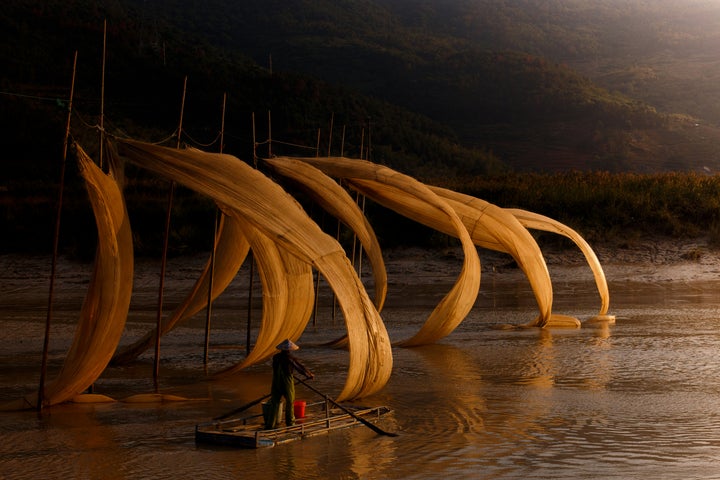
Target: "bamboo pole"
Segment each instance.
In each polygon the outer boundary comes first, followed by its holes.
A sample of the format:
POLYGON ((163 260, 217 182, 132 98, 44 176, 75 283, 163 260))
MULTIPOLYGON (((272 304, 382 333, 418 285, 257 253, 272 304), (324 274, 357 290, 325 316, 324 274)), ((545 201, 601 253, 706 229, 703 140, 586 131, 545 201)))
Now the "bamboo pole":
MULTIPOLYGON (((158 386, 160 357, 160 339, 162 327, 162 314, 164 290, 164 284, 167 260, 168 245, 169 241, 171 215, 174 198, 175 182, 172 180, 168 196, 168 205, 165 226, 164 240, 161 263, 160 282, 158 296, 158 305, 156 323, 155 354, 155 358, 153 376, 154 384, 157 391, 158 386)), ((177 139, 176 148, 180 147, 181 141, 183 118, 187 85, 187 75, 184 80, 177 139)))
POLYGON ((101 79, 101 95, 100 108, 99 131, 99 155, 98 159, 101 170, 104 162, 103 157, 104 135, 104 113, 105 81, 106 59, 107 28, 107 19, 104 20, 103 37, 102 66, 101 79))
POLYGON ((204 351, 204 366, 207 367, 209 359, 210 328, 212 309, 212 296, 216 250, 216 244, 218 236, 218 228, 220 216, 220 211, 216 208, 215 214, 213 243, 211 255, 210 266, 206 316, 204 351))
POLYGON ((47 365, 49 345, 50 328, 52 317, 52 306, 53 302, 57 262, 61 217, 63 202, 66 165, 73 102, 78 52, 75 50, 73 65, 71 85, 68 105, 68 109, 60 172, 58 202, 56 213, 56 219, 53 240, 53 244, 48 304, 43 347, 38 394, 37 410, 42 411, 45 387, 45 380, 47 372, 47 365))
MULTIPOLYGON (((205 332, 204 357, 204 364, 207 368, 209 354, 210 332, 210 328, 212 309, 212 295, 214 278, 214 274, 216 251, 216 244, 218 236, 218 229, 221 212, 216 206, 215 213, 214 231, 210 266, 207 305, 205 332)), ((223 154, 224 144, 225 116, 227 95, 226 92, 223 96, 219 152, 223 154)))
MULTIPOLYGON (((254 257, 251 249, 248 256, 250 269, 249 274, 248 301, 247 310, 246 350, 246 357, 250 352, 251 339, 252 317, 253 295, 254 269, 254 257)), ((255 116, 253 111, 252 116, 253 153, 254 168, 257 168, 257 148, 255 120, 255 116)), ((269 132, 271 128, 270 123, 270 112, 268 111, 269 132)), ((270 145, 268 148, 270 153, 270 145)))
MULTIPOLYGON (((315 296, 314 301, 313 322, 313 326, 317 326, 317 317, 319 309, 319 294, 321 273, 317 269, 317 275, 315 283, 315 296)), ((325 226, 325 211, 321 209, 319 225, 324 232, 325 226)))
POLYGON ((341 140, 341 145, 340 156, 343 157, 344 155, 344 146, 346 129, 346 125, 343 125, 341 140))
POLYGON ((254 168, 258 169, 257 168, 257 149, 256 136, 255 119, 255 115, 253 111, 251 116, 252 120, 252 128, 253 150, 253 162, 254 168))
POLYGON ((250 354, 252 318, 253 297, 254 279, 254 255, 251 249, 249 255, 250 268, 249 277, 248 303, 247 310, 247 321, 246 344, 246 356, 250 354))
MULTIPOLYGON (((317 324, 317 316, 319 308, 319 299, 320 277, 320 272, 318 269, 315 284, 315 296, 314 300, 313 321, 314 328, 317 324)), ((316 158, 319 158, 320 150, 320 146, 321 130, 319 127, 317 131, 316 146, 316 158)))
MULTIPOLYGON (((334 326, 336 321, 337 307, 337 297, 334 291, 332 293, 332 315, 331 313, 332 325, 334 326)), ((342 130, 341 138, 340 155, 342 158, 344 155, 344 145, 345 139, 346 125, 343 125, 342 130)), ((342 225, 340 220, 338 218, 337 222, 336 235, 336 240, 340 242, 341 231, 342 225)), ((330 156, 330 150, 329 148, 328 156, 330 156)), ((343 180, 340 180, 341 185, 343 180)), ((333 120, 334 122, 334 115, 333 120)))
MULTIPOLYGON (((358 267, 358 277, 362 282, 362 268, 363 248, 363 244, 359 242, 358 267)), ((361 211, 364 215, 365 211, 365 207, 366 197, 363 195, 361 198, 361 211)))
POLYGON ((272 159, 272 131, 271 116, 271 112, 272 111, 268 110, 268 157, 272 159))
MULTIPOLYGON (((366 160, 370 161, 371 150, 372 146, 371 141, 371 135, 372 135, 370 118, 368 118, 368 146, 366 152, 366 160)), ((361 244, 359 245, 358 264, 358 276, 362 281, 362 265, 363 249, 363 245, 361 244)), ((366 196, 362 195, 361 198, 361 210, 364 215, 365 212, 366 196)))
MULTIPOLYGON (((371 151, 372 145, 371 141, 372 135, 370 118, 368 118, 368 145, 366 153, 366 160, 370 161, 371 151)), ((358 266, 358 277, 362 280, 362 265, 363 249, 363 245, 361 244, 359 245, 358 266)), ((366 196, 362 195, 361 198, 361 210, 364 215, 365 212, 366 196)))
MULTIPOLYGON (((332 325, 334 326, 336 322, 337 310, 337 296, 333 290, 333 298, 332 321, 332 325)), ((343 157, 344 155, 344 148, 346 129, 346 125, 343 125, 341 139, 340 156, 343 157)), ((336 239, 340 242, 341 226, 341 222, 338 218, 337 225, 336 239)))
MULTIPOLYGON (((332 313, 331 317, 333 326, 335 325, 337 308, 337 296, 334 290, 332 290, 332 300, 333 298, 332 307, 332 313)), ((341 226, 341 222, 338 218, 337 222, 336 239, 340 243, 341 226)))
POLYGON ((365 131, 364 126, 361 130, 361 140, 360 153, 359 157, 362 159, 363 158, 364 148, 364 139, 365 131))
MULTIPOLYGON (((356 257, 357 243, 358 241, 356 233, 355 235, 354 233, 352 245, 351 254, 352 263, 353 267, 356 267, 356 257)), ((363 159, 364 151, 364 141, 365 131, 364 126, 361 130, 360 159, 363 159)), ((359 192, 356 192, 355 197, 356 204, 360 205, 359 204, 359 192)))
POLYGON ((334 111, 331 115, 330 127, 329 129, 328 150, 328 155, 326 156, 330 157, 331 155, 331 150, 332 140, 334 121, 334 111))

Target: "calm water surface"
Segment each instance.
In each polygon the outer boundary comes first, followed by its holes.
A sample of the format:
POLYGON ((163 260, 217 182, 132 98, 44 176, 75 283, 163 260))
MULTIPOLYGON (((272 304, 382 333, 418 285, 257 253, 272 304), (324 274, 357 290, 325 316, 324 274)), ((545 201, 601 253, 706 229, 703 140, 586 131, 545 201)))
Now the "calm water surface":
MULTIPOLYGON (((535 316, 534 301, 520 276, 486 274, 476 308, 458 330, 434 346, 394 350, 394 372, 386 389, 362 403, 390 405, 395 411, 378 425, 400 435, 394 438, 380 436, 363 426, 269 449, 241 450, 195 445, 193 426, 266 394, 270 383, 269 365, 258 365, 230 380, 206 380, 202 357, 204 314, 163 339, 160 391, 195 399, 187 402, 156 404, 109 403, 64 405, 47 409, 41 416, 34 412, 0 413, 0 478, 174 479, 281 478, 405 479, 446 478, 656 478, 661 479, 720 478, 720 302, 717 281, 669 282, 614 281, 608 271, 616 324, 572 330, 501 330, 499 324, 522 324, 535 316)), ((6 259, 0 304, 3 328, 0 334, 0 400, 11 400, 36 389, 45 312, 43 278, 15 271, 6 259)), ((316 373, 315 387, 329 393, 338 393, 343 384, 348 354, 318 345, 343 333, 342 325, 323 312, 303 336, 299 355, 316 373)), ((421 287, 403 285, 401 281, 392 286, 385 318, 392 338, 399 340, 417 330, 448 285, 442 283, 421 287)), ((242 294, 216 304, 209 370, 215 370, 244 357, 245 332, 242 294)), ((84 272, 65 271, 51 350, 51 369, 59 366, 73 331, 74 309, 83 296, 84 272)), ((133 394, 153 392, 151 352, 130 367, 110 368, 96 384, 96 390, 120 400, 133 394)), ((584 278, 557 283, 555 310, 585 319, 596 313, 599 301, 591 283, 584 278)), ((141 334, 152 321, 152 311, 130 317, 127 335, 141 334)), ((151 305, 154 291, 134 302, 151 305)), ((299 386, 298 397, 317 398, 299 386)))

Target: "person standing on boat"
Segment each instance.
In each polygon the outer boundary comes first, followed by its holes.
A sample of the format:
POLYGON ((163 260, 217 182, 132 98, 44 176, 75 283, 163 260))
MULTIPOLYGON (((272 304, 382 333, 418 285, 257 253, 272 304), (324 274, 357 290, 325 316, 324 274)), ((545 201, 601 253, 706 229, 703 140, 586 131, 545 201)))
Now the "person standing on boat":
POLYGON ((296 370, 303 374, 306 378, 313 379, 315 375, 308 369, 294 356, 290 352, 300 349, 292 340, 287 339, 275 347, 281 351, 274 355, 272 362, 273 374, 271 390, 271 398, 268 404, 265 419, 265 429, 274 429, 279 423, 280 410, 283 398, 285 399, 285 417, 286 425, 290 426, 294 424, 294 410, 293 406, 295 395, 295 391, 293 373, 296 370))

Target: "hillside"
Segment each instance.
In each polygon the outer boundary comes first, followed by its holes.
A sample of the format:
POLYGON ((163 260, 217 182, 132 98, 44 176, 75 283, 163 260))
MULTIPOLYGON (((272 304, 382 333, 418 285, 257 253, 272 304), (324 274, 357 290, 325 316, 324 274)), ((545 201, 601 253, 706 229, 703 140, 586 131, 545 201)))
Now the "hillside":
POLYGON ((227 94, 225 150, 250 161, 252 157, 253 115, 256 119, 256 141, 268 139, 271 116, 272 136, 276 141, 274 153, 283 153, 281 142, 311 147, 293 153, 312 154, 342 147, 347 155, 360 155, 361 143, 372 136, 372 149, 379 161, 388 156, 395 166, 417 174, 440 167, 449 171, 482 173, 504 168, 497 158, 483 149, 461 146, 451 129, 434 120, 347 87, 289 71, 269 71, 239 52, 219 49, 204 38, 134 10, 130 2, 104 2, 89 9, 84 2, 45 2, 41 5, 12 0, 0 14, 0 25, 7 38, 0 48, 0 60, 11 67, 3 74, 4 95, 0 95, 1 123, 6 149, 6 171, 25 176, 57 172, 46 162, 60 151, 74 51, 79 52, 72 135, 92 145, 99 135, 91 128, 99 123, 102 63, 103 23, 107 18, 107 52, 104 94, 104 118, 108 132, 154 141, 168 137, 177 128, 185 77, 187 86, 183 128, 184 142, 214 149, 221 123, 223 94, 227 94), (329 138, 331 120, 334 124, 333 139, 329 138))
POLYGON ((209 1, 198 7, 193 2, 161 1, 141 7, 146 16, 165 19, 201 35, 220 47, 242 52, 261 64, 312 75, 333 83, 346 85, 442 122, 457 133, 463 145, 487 147, 514 169, 553 170, 567 168, 648 171, 672 169, 701 171, 718 169, 718 156, 713 144, 720 115, 712 114, 720 71, 716 68, 717 44, 720 6, 695 0, 680 4, 667 0, 653 2, 548 0, 492 1, 375 0, 335 2, 329 0, 209 1), (695 130, 696 122, 712 125, 701 135, 695 130))
MULTIPOLYGON (((712 198, 701 208, 677 202, 666 205, 658 218, 642 190, 658 184, 666 186, 658 195, 679 200, 689 192, 717 190, 706 174, 720 171, 720 132, 711 119, 712 101, 690 101, 691 89, 669 93, 672 85, 660 71, 685 72, 682 52, 716 37, 689 25, 662 28, 664 0, 627 5, 619 0, 595 3, 564 0, 503 2, 447 0, 260 0, 191 2, 186 0, 64 0, 8 0, 0 12, 0 59, 4 66, 0 99, 3 175, 0 179, 0 251, 41 251, 47 248, 48 225, 52 225, 74 53, 79 55, 70 135, 92 153, 96 150, 101 109, 106 133, 175 144, 186 78, 181 142, 214 151, 219 150, 219 131, 224 118, 224 151, 251 162, 255 138, 260 156, 271 154, 267 138, 272 137, 272 153, 364 155, 406 173, 481 195, 488 200, 534 210, 563 220, 597 236, 617 231, 617 205, 629 205, 634 215, 622 223, 623 229, 645 231, 660 221, 664 235, 698 235, 709 228, 714 238, 720 236, 712 198), (595 172, 626 172, 614 183, 603 183, 588 197, 583 195, 595 172), (633 173, 696 172, 682 182, 671 176, 650 176, 639 183, 633 173), (527 189, 528 172, 551 173, 533 189, 527 189), (101 83, 104 21, 107 25, 105 83, 101 83), (472 190, 479 178, 494 184, 486 190, 472 190), (566 171, 585 172, 567 184, 566 171), (608 190, 627 196, 607 202, 608 190), (500 193, 504 183, 515 190, 505 198, 500 193), (646 68, 637 61, 668 60, 646 68), (643 15, 648 25, 632 29, 643 15)), ((166 184, 137 171, 130 171, 131 182, 126 190, 139 252, 151 253, 161 244, 155 227, 164 221, 166 184)), ((173 254, 207 248, 209 225, 192 223, 201 217, 207 223, 213 206, 186 191, 178 192, 178 223, 173 254)), ((70 161, 64 226, 71 233, 66 246, 82 256, 92 252, 93 230, 83 189, 70 161)), ((397 242, 415 227, 371 211, 385 241, 397 242)), ((704 86, 708 100, 714 99, 707 70, 704 86)), ((414 237, 443 242, 420 230, 414 237)), ((700 57, 709 60, 712 54, 697 50, 700 57)), ((699 57, 686 55, 690 64, 699 57)))
MULTIPOLYGON (((317 143, 318 129, 328 132, 330 120, 351 130, 346 141, 358 143, 363 129, 372 130, 375 159, 416 174, 440 168, 451 174, 493 172, 505 165, 516 170, 556 171, 566 169, 624 171, 691 170, 720 170, 715 128, 706 124, 701 132, 696 117, 683 110, 658 111, 653 103, 606 90, 568 66, 568 57, 578 65, 591 56, 606 64, 610 50, 602 46, 611 26, 618 30, 623 17, 647 12, 610 1, 590 9, 568 1, 514 3, 406 0, 347 1, 313 0, 247 0, 242 2, 159 0, 150 3, 138 0, 68 1, 31 2, 11 0, 0 16, 6 38, 0 59, 8 66, 4 90, 34 96, 67 95, 73 49, 79 49, 79 92, 76 107, 83 114, 98 117, 103 21, 108 20, 106 116, 132 133, 154 140, 175 129, 184 75, 189 78, 186 132, 200 143, 211 142, 218 129, 222 93, 228 93, 228 148, 246 158, 251 154, 250 119, 254 111, 263 126, 271 110, 274 137, 313 146, 317 143), (594 15, 600 15, 609 27, 588 29, 594 15)), ((26 126, 12 136, 15 155, 28 156, 21 146, 33 143, 37 155, 41 146, 28 137, 29 125, 43 125, 48 108, 29 119, 22 111, 42 109, 35 104, 15 98, 0 105, 9 113, 2 131, 17 128, 18 117, 26 126)), ((321 151, 327 150, 329 140, 323 135, 321 151)))

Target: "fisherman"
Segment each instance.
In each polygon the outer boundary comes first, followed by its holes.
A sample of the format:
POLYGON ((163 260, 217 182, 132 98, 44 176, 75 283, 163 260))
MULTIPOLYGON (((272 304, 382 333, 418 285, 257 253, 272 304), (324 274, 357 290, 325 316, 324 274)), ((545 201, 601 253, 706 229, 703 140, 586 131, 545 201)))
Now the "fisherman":
POLYGON ((290 352, 300 349, 292 340, 287 339, 275 347, 281 351, 274 355, 272 360, 273 372, 271 391, 271 398, 267 405, 267 411, 265 411, 265 429, 274 429, 279 423, 280 409, 281 408, 283 396, 285 400, 285 417, 286 425, 290 426, 294 424, 294 409, 293 405, 295 396, 294 380, 293 373, 296 370, 303 374, 306 378, 313 379, 315 375, 309 370, 294 356, 290 352))

